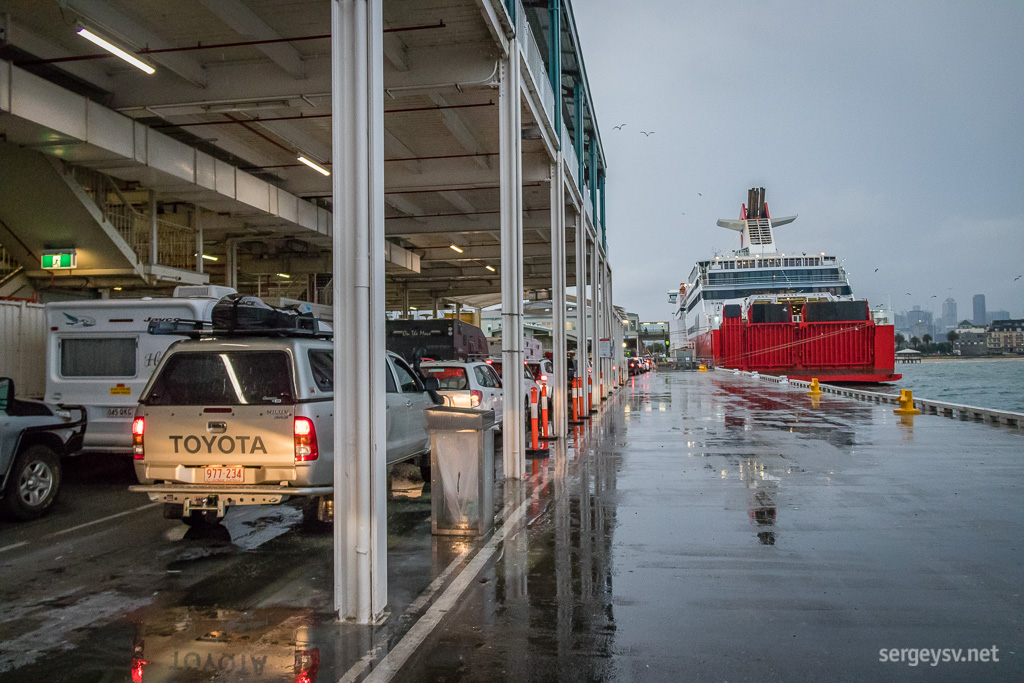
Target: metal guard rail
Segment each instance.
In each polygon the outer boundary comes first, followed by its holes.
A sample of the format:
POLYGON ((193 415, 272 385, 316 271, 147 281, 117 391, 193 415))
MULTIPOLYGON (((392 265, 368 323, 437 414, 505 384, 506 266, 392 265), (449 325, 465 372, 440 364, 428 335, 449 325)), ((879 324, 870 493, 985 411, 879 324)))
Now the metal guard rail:
MULTIPOLYGON (((914 397, 913 404, 924 414, 948 417, 954 419, 969 420, 1024 429, 1024 413, 997 410, 914 397)), ((818 384, 822 392, 870 402, 899 405, 900 394, 885 394, 826 384, 818 384)), ((805 389, 811 386, 811 382, 789 379, 785 376, 762 375, 757 372, 749 372, 726 368, 720 369, 735 374, 783 385, 787 385, 805 389)))

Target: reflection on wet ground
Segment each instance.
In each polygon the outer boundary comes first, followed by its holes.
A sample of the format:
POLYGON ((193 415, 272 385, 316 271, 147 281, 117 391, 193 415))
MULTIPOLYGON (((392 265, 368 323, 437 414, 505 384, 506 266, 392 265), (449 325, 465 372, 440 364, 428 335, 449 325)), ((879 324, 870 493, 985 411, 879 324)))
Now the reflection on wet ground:
POLYGON ((1006 645, 1003 664, 941 673, 945 679, 1020 678, 1021 549, 1024 513, 1020 482, 1022 435, 971 424, 969 431, 935 419, 906 424, 885 408, 714 373, 656 373, 633 379, 590 424, 576 431, 563 480, 555 479, 547 509, 505 543, 505 552, 402 672, 411 680, 907 680, 922 670, 878 662, 881 647, 1006 645))
MULTIPOLYGON (((525 510, 455 604, 400 670, 395 680, 566 680, 570 681, 1024 679, 1021 649, 1023 517, 1024 433, 933 417, 899 418, 883 407, 717 373, 660 372, 634 377, 566 441, 552 443, 549 459, 529 461, 529 480, 498 487, 496 510, 525 510), (1001 662, 916 667, 878 661, 882 648, 934 647, 980 648, 997 645, 1001 662)), ((304 529, 297 508, 230 519, 223 527, 200 531, 165 522, 139 551, 139 584, 112 586, 139 602, 125 616, 79 632, 73 645, 3 675, 5 680, 340 680, 360 680, 428 612, 482 545, 480 541, 430 536, 430 489, 410 471, 394 478, 388 508, 389 617, 377 628, 335 623, 331 611, 331 535, 304 529)), ((16 636, 10 622, 0 622, 4 641, 16 636)))

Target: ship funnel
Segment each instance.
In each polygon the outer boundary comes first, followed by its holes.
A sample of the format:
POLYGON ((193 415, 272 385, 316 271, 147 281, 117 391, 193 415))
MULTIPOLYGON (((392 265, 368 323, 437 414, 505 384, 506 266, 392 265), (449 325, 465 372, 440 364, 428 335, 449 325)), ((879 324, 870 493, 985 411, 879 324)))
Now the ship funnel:
POLYGON ((748 192, 748 200, 747 204, 748 208, 747 219, 761 218, 766 217, 765 198, 765 188, 751 188, 748 192))
POLYGON ((744 218, 737 220, 720 219, 716 225, 742 233, 740 239, 741 247, 738 251, 738 255, 765 254, 776 254, 776 247, 774 241, 773 228, 782 225, 793 222, 797 216, 772 219, 768 211, 768 207, 765 200, 765 187, 748 189, 748 195, 744 218))

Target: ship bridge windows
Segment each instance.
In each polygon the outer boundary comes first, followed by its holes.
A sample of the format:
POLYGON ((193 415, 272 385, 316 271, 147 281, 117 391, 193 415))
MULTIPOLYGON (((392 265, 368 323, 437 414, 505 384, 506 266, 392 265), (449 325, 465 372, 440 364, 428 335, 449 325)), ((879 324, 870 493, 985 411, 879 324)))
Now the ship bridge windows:
POLYGON ((708 272, 708 285, 765 284, 814 283, 846 283, 838 268, 812 269, 760 269, 748 272, 708 272))
POLYGON ((703 300, 708 301, 723 301, 741 299, 751 296, 765 294, 773 295, 788 294, 830 294, 834 296, 848 296, 852 294, 852 288, 846 284, 830 286, 804 286, 788 288, 774 287, 748 287, 729 289, 705 290, 700 297, 696 297, 687 304, 687 313, 703 300))

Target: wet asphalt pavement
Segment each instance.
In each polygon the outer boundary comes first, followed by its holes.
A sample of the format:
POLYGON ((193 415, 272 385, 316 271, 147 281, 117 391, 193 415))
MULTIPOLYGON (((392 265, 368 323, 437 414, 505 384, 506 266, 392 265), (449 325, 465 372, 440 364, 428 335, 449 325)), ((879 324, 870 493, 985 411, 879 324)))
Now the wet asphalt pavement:
MULTIPOLYGON (((905 424, 889 408, 826 395, 814 402, 803 391, 722 373, 657 372, 634 378, 524 483, 497 493, 498 508, 526 510, 453 606, 414 652, 393 680, 546 681, 1024 680, 1024 431, 921 415, 905 424), (915 648, 992 648, 999 662, 918 662, 880 662, 880 650, 915 648)), ((195 533, 123 489, 133 481, 129 465, 84 460, 71 466, 62 498, 51 516, 28 524, 0 523, 0 681, 319 680, 360 679, 390 650, 399 649, 410 628, 442 595, 481 544, 429 537, 429 490, 410 476, 396 479, 389 507, 389 618, 377 628, 335 624, 331 616, 330 535, 302 529, 298 510, 285 506, 234 510, 214 532, 195 533)))

